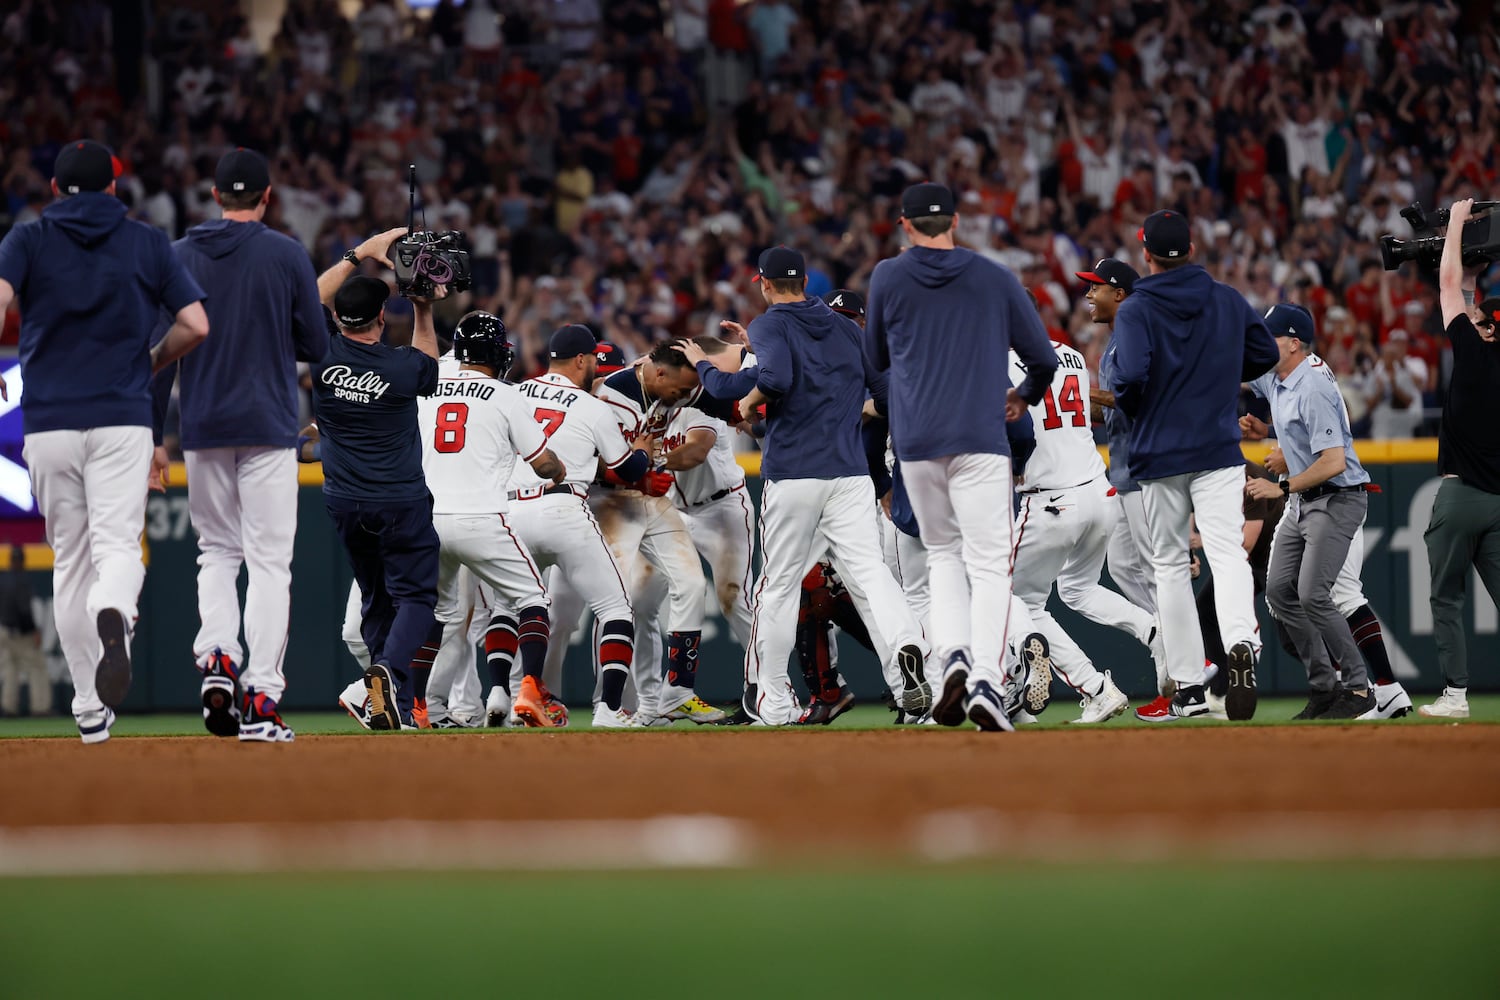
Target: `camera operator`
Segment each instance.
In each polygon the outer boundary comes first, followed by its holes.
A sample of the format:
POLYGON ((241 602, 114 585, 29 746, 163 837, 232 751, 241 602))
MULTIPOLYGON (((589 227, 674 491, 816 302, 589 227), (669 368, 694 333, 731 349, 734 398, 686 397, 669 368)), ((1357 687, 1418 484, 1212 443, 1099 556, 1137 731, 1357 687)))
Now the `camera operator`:
POLYGON ((326 357, 312 367, 315 407, 325 479, 325 505, 342 541, 361 596, 361 632, 372 662, 365 675, 372 729, 396 730, 410 720, 413 697, 421 696, 407 680, 410 663, 433 629, 440 542, 433 525, 433 502, 424 478, 416 398, 432 394, 438 384, 438 349, 430 298, 414 297, 414 333, 411 347, 392 347, 382 341, 389 287, 384 280, 352 272, 360 260, 374 259, 388 266, 391 246, 407 232, 403 227, 372 237, 318 279, 320 299, 331 308, 335 332, 326 357))
POLYGON ((1439 266, 1440 309, 1454 356, 1453 376, 1440 424, 1438 470, 1443 479, 1425 536, 1428 550, 1434 635, 1446 686, 1436 702, 1419 708, 1421 716, 1467 719, 1468 668, 1463 619, 1464 596, 1471 567, 1477 571, 1491 597, 1500 604, 1500 401, 1500 344, 1495 333, 1500 320, 1500 297, 1491 297, 1474 306, 1474 278, 1462 265, 1462 231, 1474 205, 1471 198, 1453 204, 1439 266))

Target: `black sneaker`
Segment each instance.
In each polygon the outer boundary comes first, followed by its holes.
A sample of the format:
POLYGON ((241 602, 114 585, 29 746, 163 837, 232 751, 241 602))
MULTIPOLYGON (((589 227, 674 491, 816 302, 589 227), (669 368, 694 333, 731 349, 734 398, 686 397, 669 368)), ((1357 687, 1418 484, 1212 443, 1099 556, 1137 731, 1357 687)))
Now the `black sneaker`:
POLYGON ((1203 685, 1193 685, 1178 688, 1171 701, 1170 712, 1173 717, 1180 718, 1207 717, 1209 712, 1203 685))
POLYGON ((105 706, 111 708, 118 708, 127 696, 132 677, 130 655, 130 635, 123 615, 116 609, 107 608, 98 612, 96 619, 96 628, 102 647, 102 654, 97 666, 95 679, 97 694, 105 706))
POLYGON ((1227 674, 1227 686, 1225 692, 1225 714, 1230 721, 1246 721, 1253 718, 1257 707, 1256 664, 1255 653, 1249 644, 1241 642, 1234 645, 1229 652, 1227 669, 1220 673, 1227 674))
POLYGON ((966 655, 961 649, 949 654, 944 670, 945 679, 932 710, 933 719, 940 725, 954 727, 961 726, 966 717, 967 686, 970 666, 966 655))
POLYGON ((1348 688, 1341 688, 1332 702, 1318 718, 1325 720, 1344 720, 1355 719, 1372 709, 1375 705, 1367 690, 1362 695, 1348 688))
POLYGON ((243 699, 236 666, 230 658, 216 649, 204 671, 200 690, 205 728, 213 735, 226 738, 241 735, 241 712, 240 705, 243 699))
POLYGON ((1339 688, 1325 692, 1312 692, 1306 706, 1296 715, 1292 717, 1292 721, 1303 721, 1316 719, 1321 717, 1337 699, 1339 695, 1339 688))
POLYGON ((1024 669, 1025 680, 1021 705, 1032 715, 1040 715, 1050 703, 1052 674, 1052 662, 1050 656, 1050 646, 1045 636, 1038 632, 1027 635, 1022 641, 1019 653, 1024 669))

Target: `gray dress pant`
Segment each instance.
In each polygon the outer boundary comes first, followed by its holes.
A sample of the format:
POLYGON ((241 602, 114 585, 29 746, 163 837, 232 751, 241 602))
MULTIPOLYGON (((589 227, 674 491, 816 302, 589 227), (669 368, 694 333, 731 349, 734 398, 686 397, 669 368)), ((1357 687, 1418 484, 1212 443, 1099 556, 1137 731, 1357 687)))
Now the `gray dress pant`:
POLYGON ((1289 634, 1307 671, 1312 692, 1331 692, 1337 684, 1334 661, 1339 664, 1345 688, 1361 689, 1369 687, 1368 671, 1347 622, 1332 602, 1332 589, 1367 512, 1367 495, 1363 492, 1339 492, 1308 501, 1296 498, 1283 517, 1289 524, 1277 537, 1267 575, 1266 600, 1289 634))

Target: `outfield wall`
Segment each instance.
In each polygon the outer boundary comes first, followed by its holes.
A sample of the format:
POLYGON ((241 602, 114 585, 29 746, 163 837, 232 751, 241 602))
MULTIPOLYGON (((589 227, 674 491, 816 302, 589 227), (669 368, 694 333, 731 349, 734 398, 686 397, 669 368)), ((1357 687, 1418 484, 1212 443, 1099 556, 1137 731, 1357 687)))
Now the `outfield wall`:
MULTIPOLYGON (((1412 688, 1430 690, 1442 685, 1431 633, 1426 552, 1422 537, 1439 481, 1435 472, 1435 442, 1362 442, 1360 454, 1383 493, 1370 495, 1364 578, 1367 596, 1386 627, 1386 639, 1401 679, 1412 688)), ((136 680, 125 708, 136 711, 193 709, 198 701, 190 647, 197 627, 194 578, 197 547, 188 512, 183 472, 178 466, 169 492, 149 498, 146 539, 149 564, 136 640, 136 680)), ((292 595, 293 605, 286 669, 290 684, 285 701, 292 708, 332 708, 340 689, 358 670, 340 640, 340 624, 351 577, 321 501, 321 469, 305 466, 299 506, 292 595)), ((1154 677, 1146 652, 1126 635, 1089 623, 1059 607, 1054 597, 1054 613, 1102 669, 1109 669, 1132 698, 1150 694, 1154 677)), ((699 688, 709 701, 729 702, 738 695, 741 673, 740 655, 709 593, 699 688)), ((1474 688, 1500 689, 1500 646, 1496 608, 1475 580, 1468 615, 1474 688)), ((1305 689, 1302 668, 1269 642, 1260 673, 1260 686, 1265 693, 1299 693, 1305 689)), ((847 640, 841 646, 841 666, 860 697, 877 698, 882 686, 872 655, 847 640)), ((587 702, 592 688, 586 648, 577 644, 570 649, 563 693, 572 704, 587 702)), ((28 565, 43 567, 49 554, 42 548, 28 552, 28 565)), ((50 593, 50 573, 37 573, 38 592, 50 593)), ((757 456, 747 456, 747 470, 758 473, 757 456)), ((759 497, 760 480, 752 476, 750 489, 759 497)), ((1258 458, 1266 449, 1247 446, 1247 453, 1258 458)), ((1271 626, 1262 606, 1263 631, 1271 626)))

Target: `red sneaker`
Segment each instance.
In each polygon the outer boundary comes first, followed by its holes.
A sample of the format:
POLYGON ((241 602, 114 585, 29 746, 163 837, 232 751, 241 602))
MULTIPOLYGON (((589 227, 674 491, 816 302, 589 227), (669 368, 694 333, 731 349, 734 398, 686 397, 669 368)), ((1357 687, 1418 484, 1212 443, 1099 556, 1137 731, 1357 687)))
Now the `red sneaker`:
POLYGON ((1135 715, 1140 721, 1156 723, 1173 721, 1176 717, 1171 712, 1172 699, 1167 696, 1160 696, 1136 710, 1135 715))

